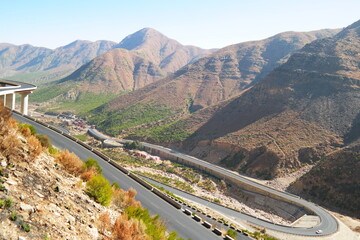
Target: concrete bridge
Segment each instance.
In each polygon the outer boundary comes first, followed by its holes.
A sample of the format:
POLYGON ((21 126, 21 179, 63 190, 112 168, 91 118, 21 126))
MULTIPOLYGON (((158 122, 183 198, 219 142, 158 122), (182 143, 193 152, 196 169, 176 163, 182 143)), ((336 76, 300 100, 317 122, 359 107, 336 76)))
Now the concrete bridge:
POLYGON ((21 98, 20 108, 20 112, 25 115, 28 115, 28 104, 29 94, 33 92, 37 87, 34 85, 26 83, 9 80, 6 80, 0 79, 0 104, 4 104, 3 105, 11 110, 15 110, 15 106, 16 96, 15 94, 20 94, 21 98))

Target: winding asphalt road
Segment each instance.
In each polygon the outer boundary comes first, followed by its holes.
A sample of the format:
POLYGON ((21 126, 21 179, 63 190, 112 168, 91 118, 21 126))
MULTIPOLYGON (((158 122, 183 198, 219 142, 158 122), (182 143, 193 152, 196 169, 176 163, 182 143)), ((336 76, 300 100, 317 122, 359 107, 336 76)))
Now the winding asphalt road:
MULTIPOLYGON (((184 159, 211 170, 214 172, 218 172, 229 177, 243 182, 265 191, 282 197, 286 199, 290 202, 296 202, 298 206, 302 206, 305 208, 309 209, 320 218, 320 223, 316 226, 309 228, 292 227, 274 224, 242 213, 237 214, 237 217, 260 226, 277 231, 291 234, 307 236, 314 236, 329 235, 338 231, 338 224, 336 220, 332 215, 322 208, 295 195, 273 189, 250 180, 239 175, 235 174, 228 170, 199 159, 180 152, 175 150, 160 146, 143 142, 142 141, 143 146, 165 152, 168 154, 184 159), (319 230, 323 230, 319 235, 315 232, 319 230)), ((92 131, 92 134, 97 134, 99 138, 108 138, 97 131, 92 131)), ((123 139, 118 142, 125 142, 123 139)))
POLYGON ((47 135, 52 141, 53 145, 61 149, 66 149, 78 155, 83 160, 90 158, 96 159, 99 163, 103 170, 103 175, 111 182, 117 182, 121 188, 126 189, 133 188, 138 192, 136 199, 141 202, 143 207, 147 208, 151 214, 159 214, 162 221, 164 221, 169 231, 174 230, 178 232, 179 237, 186 239, 201 240, 223 239, 216 235, 206 228, 178 210, 129 177, 114 167, 98 156, 82 146, 65 137, 60 134, 37 123, 14 113, 12 117, 21 122, 30 124, 34 126, 38 133, 47 135))

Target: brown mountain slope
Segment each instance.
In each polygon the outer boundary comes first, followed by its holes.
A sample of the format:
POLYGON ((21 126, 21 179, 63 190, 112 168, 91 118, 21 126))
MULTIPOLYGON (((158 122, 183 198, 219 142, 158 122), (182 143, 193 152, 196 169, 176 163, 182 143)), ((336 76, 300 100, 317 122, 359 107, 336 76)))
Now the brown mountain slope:
POLYGON ((281 170, 288 168, 296 168, 302 164, 319 160, 323 155, 341 145, 343 140, 347 143, 360 137, 359 125, 360 107, 360 74, 358 73, 360 65, 360 21, 350 26, 332 38, 319 40, 307 45, 300 51, 292 56, 287 62, 276 69, 261 82, 243 94, 239 97, 215 107, 198 112, 182 123, 195 133, 184 142, 184 147, 194 154, 244 172, 268 178, 274 176, 281 170))
POLYGON ((73 74, 59 82, 67 84, 71 81, 76 88, 82 91, 101 93, 111 92, 112 93, 119 93, 124 91, 137 89, 155 81, 164 76, 160 68, 156 64, 137 55, 130 51, 123 49, 114 49, 96 58, 73 73, 73 74), (86 78, 86 82, 82 80, 86 78))
POLYGON ((119 93, 123 91, 136 90, 164 77, 168 74, 174 72, 185 65, 202 56, 210 53, 214 50, 206 50, 190 46, 184 46, 174 40, 170 39, 156 30, 149 28, 145 28, 137 32, 128 36, 107 53, 100 56, 89 63, 83 66, 68 77, 64 78, 61 82, 72 81, 78 82, 81 85, 88 85, 92 88, 101 89, 103 88, 97 84, 101 84, 105 81, 113 88, 108 88, 105 92, 119 93), (120 84, 110 82, 122 82, 121 87, 117 88, 120 84), (132 69, 132 74, 128 74, 130 69, 132 69), (119 49, 123 49, 121 52, 119 49))
POLYGON ((167 37, 161 33, 151 28, 145 28, 128 36, 117 45, 114 47, 119 48, 123 48, 131 51, 151 61, 156 64, 166 73, 172 73, 189 63, 201 57, 209 54, 216 50, 207 50, 192 46, 185 46, 174 40, 167 37))
MULTIPOLYGON (((239 94, 287 59, 294 52, 306 44, 318 38, 331 36, 337 32, 337 30, 322 30, 306 33, 302 33, 288 32, 279 34, 265 40, 242 43, 230 46, 222 49, 211 55, 202 58, 192 64, 186 66, 175 73, 174 75, 126 95, 118 98, 94 112, 95 115, 100 111, 104 114, 102 118, 93 119, 101 128, 106 130, 110 124, 113 131, 119 121, 113 118, 124 118, 121 116, 116 116, 118 111, 122 112, 117 114, 125 114, 123 110, 131 108, 135 105, 142 104, 149 105, 158 109, 172 109, 171 113, 176 113, 181 116, 230 98, 239 94)), ((159 118, 148 118, 148 120, 158 120, 159 118)))
POLYGON ((345 211, 350 215, 359 218, 360 216, 360 202, 357 200, 360 199, 360 142, 348 148, 343 149, 328 156, 310 171, 299 179, 289 187, 290 191, 301 195, 329 206, 345 211))

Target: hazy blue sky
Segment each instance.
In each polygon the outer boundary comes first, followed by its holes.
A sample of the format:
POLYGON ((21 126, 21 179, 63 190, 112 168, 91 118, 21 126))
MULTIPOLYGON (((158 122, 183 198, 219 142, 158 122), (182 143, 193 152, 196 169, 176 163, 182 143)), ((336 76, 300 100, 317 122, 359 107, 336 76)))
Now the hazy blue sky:
POLYGON ((145 27, 151 27, 176 40, 185 45, 193 45, 205 48, 219 48, 228 45, 245 41, 262 39, 283 31, 307 31, 328 28, 342 28, 360 19, 360 0, 354 0, 197 0, 57 0, 0 0, 0 42, 7 42, 17 44, 29 43, 33 45, 54 48, 67 44, 77 39, 90 40, 110 40, 118 42, 128 35, 145 27))

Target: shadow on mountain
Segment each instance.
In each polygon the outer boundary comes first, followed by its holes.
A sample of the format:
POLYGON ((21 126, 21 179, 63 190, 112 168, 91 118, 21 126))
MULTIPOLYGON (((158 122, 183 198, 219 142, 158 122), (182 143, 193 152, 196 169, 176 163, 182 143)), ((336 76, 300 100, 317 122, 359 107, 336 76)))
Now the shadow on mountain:
POLYGON ((347 144, 349 144, 355 141, 360 139, 360 113, 358 113, 358 114, 354 120, 353 121, 352 126, 348 133, 344 135, 344 142, 347 144))

